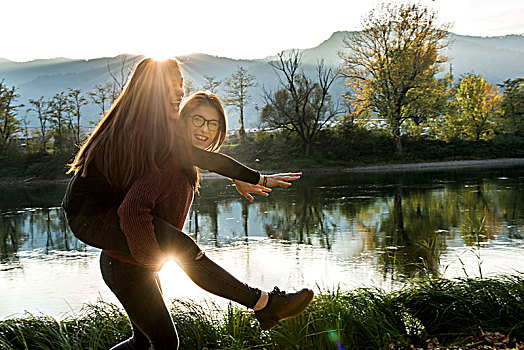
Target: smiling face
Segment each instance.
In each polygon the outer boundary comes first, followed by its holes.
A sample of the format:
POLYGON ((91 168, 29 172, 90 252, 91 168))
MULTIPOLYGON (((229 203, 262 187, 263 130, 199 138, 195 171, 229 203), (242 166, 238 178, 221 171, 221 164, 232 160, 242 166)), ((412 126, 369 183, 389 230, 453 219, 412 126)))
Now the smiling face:
POLYGON ((202 105, 194 109, 187 124, 188 126, 190 139, 194 146, 203 149, 207 149, 214 141, 220 127, 221 119, 220 115, 214 107, 202 105))
POLYGON ((188 136, 188 140, 196 147, 213 152, 217 152, 222 145, 225 139, 227 131, 227 121, 221 101, 216 95, 208 91, 198 91, 189 96, 182 104, 180 111, 180 116, 181 124, 188 136))

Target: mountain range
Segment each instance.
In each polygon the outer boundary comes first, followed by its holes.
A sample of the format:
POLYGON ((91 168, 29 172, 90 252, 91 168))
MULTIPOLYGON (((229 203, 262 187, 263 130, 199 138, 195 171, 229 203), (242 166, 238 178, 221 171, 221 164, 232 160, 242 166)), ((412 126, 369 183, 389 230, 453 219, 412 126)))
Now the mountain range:
MULTIPOLYGON (((28 105, 28 99, 43 96, 48 99, 55 94, 68 88, 80 89, 86 92, 92 90, 95 84, 103 84, 111 80, 109 69, 116 75, 120 73, 122 58, 126 57, 127 68, 131 68, 142 57, 132 54, 86 60, 61 58, 51 59, 39 59, 28 62, 15 62, 0 58, 0 79, 10 86, 16 86, 21 98, 17 101, 28 105)), ((510 35, 498 37, 486 37, 464 36, 450 33, 451 44, 444 52, 448 59, 443 68, 444 73, 451 71, 456 78, 468 73, 481 74, 488 82, 499 84, 506 80, 524 76, 524 35, 510 35)), ((260 59, 248 60, 238 60, 199 53, 180 57, 186 78, 191 80, 195 88, 200 88, 204 82, 203 76, 208 75, 220 80, 227 78, 240 66, 247 68, 251 74, 255 75, 259 86, 250 91, 251 98, 246 111, 246 126, 255 127, 258 119, 258 107, 262 107, 263 101, 261 95, 262 87, 275 90, 278 86, 278 78, 268 62, 277 59, 276 55, 260 59)), ((303 67, 306 72, 311 72, 318 60, 323 59, 327 65, 336 66, 341 63, 338 52, 344 49, 342 39, 352 32, 334 32, 331 37, 315 47, 301 50, 303 67)), ((84 108, 84 124, 99 119, 97 106, 90 104, 84 108)), ((341 78, 330 92, 335 97, 339 97, 344 89, 344 82, 341 78)), ((230 125, 233 129, 238 126, 235 110, 228 111, 230 125)), ((36 125, 36 117, 29 114, 31 125, 36 125)))

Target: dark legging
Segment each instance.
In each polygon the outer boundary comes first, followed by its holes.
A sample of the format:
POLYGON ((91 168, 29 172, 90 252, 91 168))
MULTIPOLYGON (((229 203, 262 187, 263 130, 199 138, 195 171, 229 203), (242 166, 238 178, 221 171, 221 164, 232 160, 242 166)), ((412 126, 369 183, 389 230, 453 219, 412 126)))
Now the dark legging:
POLYGON ((206 256, 200 249, 193 239, 186 234, 167 222, 155 216, 153 222, 159 245, 163 251, 172 256, 194 283, 203 289, 211 293, 231 300, 250 308, 254 307, 260 295, 260 290, 249 286, 241 282, 206 256))
POLYGON ((119 300, 123 306, 130 319, 133 331, 133 337, 115 346, 111 350, 153 349, 157 350, 170 349, 177 349, 179 342, 177 332, 163 299, 158 283, 157 273, 142 267, 125 263, 111 257, 103 251, 100 258, 100 267, 104 281, 119 300))
MULTIPOLYGON (((102 252, 101 261, 101 269, 104 280, 122 304, 127 312, 133 327, 133 338, 119 345, 114 349, 149 349, 149 345, 145 346, 145 339, 149 340, 153 349, 177 349, 174 345, 178 342, 175 330, 162 298, 157 279, 156 273, 141 267, 121 262, 102 252)), ((241 282, 206 256, 192 238, 172 225, 158 217, 154 217, 153 222, 158 243, 162 251, 175 259, 188 276, 199 286, 209 292, 236 302, 251 308, 257 303, 261 291, 241 282)), ((96 235, 107 237, 112 237, 110 245, 106 245, 107 250, 125 253, 129 251, 125 237, 120 229, 117 212, 101 214, 95 217, 77 217, 68 221, 74 232, 84 231, 81 235, 85 235, 90 231, 96 235)))

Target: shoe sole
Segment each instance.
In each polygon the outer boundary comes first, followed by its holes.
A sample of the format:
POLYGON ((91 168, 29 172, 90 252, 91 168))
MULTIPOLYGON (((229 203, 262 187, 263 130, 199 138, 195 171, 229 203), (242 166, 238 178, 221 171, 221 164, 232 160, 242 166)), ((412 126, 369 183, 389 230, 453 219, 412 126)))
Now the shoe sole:
POLYGON ((275 319, 268 321, 263 324, 260 324, 260 327, 264 330, 268 330, 273 328, 278 325, 278 322, 283 321, 296 316, 303 312, 305 310, 312 300, 314 296, 314 292, 310 289, 307 294, 309 294, 307 296, 304 300, 298 307, 291 311, 289 315, 282 318, 275 319))

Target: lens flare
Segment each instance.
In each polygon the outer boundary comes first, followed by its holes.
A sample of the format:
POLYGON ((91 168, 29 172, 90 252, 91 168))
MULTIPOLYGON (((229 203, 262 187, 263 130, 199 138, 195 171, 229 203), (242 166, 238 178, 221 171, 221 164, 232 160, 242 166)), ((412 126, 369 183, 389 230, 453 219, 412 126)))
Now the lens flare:
POLYGON ((331 341, 335 343, 335 344, 339 350, 345 350, 344 346, 342 344, 339 340, 340 338, 338 332, 334 330, 331 330, 327 333, 329 334, 329 338, 331 341))

